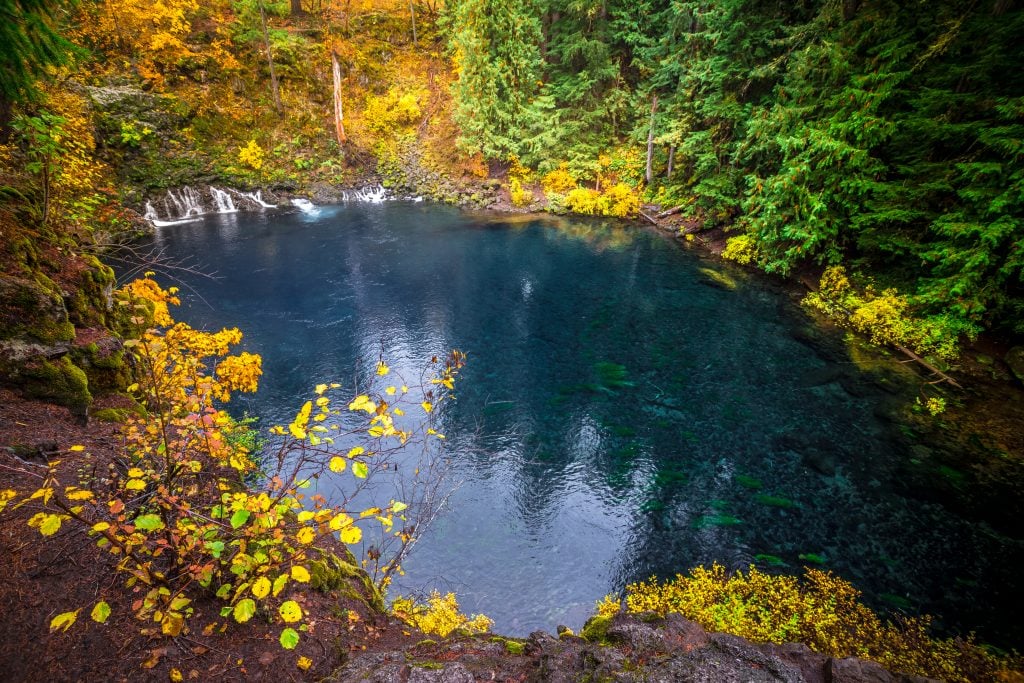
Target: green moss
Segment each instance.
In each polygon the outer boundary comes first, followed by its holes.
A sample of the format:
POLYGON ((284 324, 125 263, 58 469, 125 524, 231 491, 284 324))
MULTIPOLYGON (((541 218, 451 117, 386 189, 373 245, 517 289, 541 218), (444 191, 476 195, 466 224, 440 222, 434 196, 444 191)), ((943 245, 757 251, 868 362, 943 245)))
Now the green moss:
POLYGON ((351 553, 345 549, 346 559, 330 553, 322 553, 321 558, 310 562, 311 587, 322 592, 338 591, 347 597, 363 602, 369 608, 380 613, 385 613, 386 609, 383 596, 365 571, 359 566, 351 553))
POLYGON ((26 367, 22 373, 23 389, 27 396, 51 401, 71 408, 74 412, 84 415, 92 400, 85 371, 75 365, 69 357, 65 356, 55 361, 46 361, 26 367))
POLYGON ((122 423, 126 421, 130 411, 126 409, 110 408, 97 409, 91 413, 91 417, 95 419, 103 422, 122 423))
POLYGON ((607 644, 610 642, 606 633, 612 624, 613 616, 606 616, 596 615, 587 620, 580 632, 580 637, 589 642, 601 644, 607 644))

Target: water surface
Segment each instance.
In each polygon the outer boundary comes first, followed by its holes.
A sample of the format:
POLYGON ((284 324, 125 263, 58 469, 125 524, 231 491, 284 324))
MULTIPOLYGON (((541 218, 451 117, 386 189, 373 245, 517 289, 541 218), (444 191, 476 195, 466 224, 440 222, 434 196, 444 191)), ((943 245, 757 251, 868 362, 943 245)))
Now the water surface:
POLYGON ((455 590, 465 611, 489 614, 500 631, 517 636, 563 624, 578 628, 601 596, 653 574, 669 576, 704 562, 798 573, 803 565, 822 566, 854 582, 872 604, 939 613, 948 628, 977 631, 1005 645, 1018 645, 1020 543, 955 515, 939 504, 906 497, 898 477, 905 454, 874 410, 886 395, 848 362, 838 364, 807 340, 809 321, 787 297, 731 268, 699 259, 670 240, 642 229, 576 220, 515 220, 469 216, 431 205, 398 202, 321 207, 316 213, 276 212, 211 217, 201 222, 160 228, 154 241, 171 258, 191 258, 220 279, 184 277, 186 304, 177 316, 197 327, 239 326, 246 333, 246 348, 264 356, 261 392, 239 404, 269 424, 288 421, 317 382, 353 378, 372 366, 382 349, 391 366, 412 373, 429 357, 458 347, 470 357, 444 418, 457 488, 444 515, 430 528, 407 563, 394 591, 455 590))

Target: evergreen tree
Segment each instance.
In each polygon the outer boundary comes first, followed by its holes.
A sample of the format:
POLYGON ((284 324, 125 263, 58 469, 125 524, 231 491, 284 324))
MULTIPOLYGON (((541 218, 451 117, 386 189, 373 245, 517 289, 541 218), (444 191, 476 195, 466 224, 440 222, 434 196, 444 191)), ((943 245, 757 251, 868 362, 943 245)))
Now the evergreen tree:
POLYGON ((481 152, 486 158, 503 159, 522 153, 531 132, 539 132, 538 114, 547 103, 535 100, 539 92, 541 69, 540 46, 541 32, 540 23, 530 0, 460 0, 446 6, 448 24, 455 28, 451 40, 457 77, 454 87, 455 118, 462 131, 461 142, 469 152, 481 152))
POLYGON ((78 49, 59 32, 59 24, 64 11, 71 5, 65 0, 0 0, 0 130, 5 129, 10 117, 11 104, 32 100, 37 94, 37 80, 45 77, 47 68, 67 64, 78 49))

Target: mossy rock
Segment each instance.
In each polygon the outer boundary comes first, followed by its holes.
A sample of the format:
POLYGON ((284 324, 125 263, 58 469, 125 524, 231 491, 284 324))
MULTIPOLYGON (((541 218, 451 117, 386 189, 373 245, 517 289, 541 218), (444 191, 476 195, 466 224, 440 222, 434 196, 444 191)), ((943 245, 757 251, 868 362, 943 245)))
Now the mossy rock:
POLYGON ((596 615, 587 620, 579 634, 583 639, 593 643, 602 644, 609 644, 609 639, 607 633, 613 622, 613 616, 606 616, 596 615))
POLYGON ((91 391, 97 395, 102 395, 121 391, 131 383, 131 371, 126 358, 126 353, 119 339, 108 335, 100 337, 97 341, 74 348, 71 354, 74 361, 87 375, 91 391))
POLYGON ((22 339, 48 346, 70 341, 74 338, 74 328, 69 320, 67 310, 56 286, 44 276, 39 276, 42 281, 8 277, 0 275, 0 340, 22 339))
POLYGON ((310 562, 311 587, 322 592, 338 591, 348 597, 364 603, 369 608, 379 613, 386 613, 386 608, 383 596, 380 591, 373 583, 369 576, 358 564, 351 552, 345 549, 345 558, 326 552, 322 552, 321 558, 310 562))
POLYGON ((67 355, 58 359, 38 361, 28 364, 21 370, 19 380, 22 390, 27 396, 53 402, 68 407, 77 415, 84 417, 92 400, 87 377, 84 371, 73 363, 67 355))
POLYGON ((91 412, 91 417, 96 420, 103 422, 118 423, 122 423, 127 420, 131 411, 124 408, 105 408, 95 410, 91 412))

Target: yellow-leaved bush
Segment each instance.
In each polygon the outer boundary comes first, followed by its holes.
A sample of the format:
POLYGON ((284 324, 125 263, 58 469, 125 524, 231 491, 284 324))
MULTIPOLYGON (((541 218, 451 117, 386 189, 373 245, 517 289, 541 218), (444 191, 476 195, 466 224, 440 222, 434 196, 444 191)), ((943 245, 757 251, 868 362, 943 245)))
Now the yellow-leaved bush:
MULTIPOLYGON (((366 534, 374 535, 371 571, 379 586, 385 586, 414 537, 415 524, 407 519, 410 502, 393 500, 355 507, 354 497, 378 473, 395 469, 394 457, 415 442, 427 449, 445 438, 434 429, 438 405, 447 399, 465 356, 455 351, 424 374, 429 383, 415 392, 380 359, 375 377, 392 383, 377 394, 364 391, 337 403, 331 396, 341 385, 321 383, 288 426, 275 426, 262 453, 248 421, 237 421, 222 409, 235 392, 255 392, 263 369, 260 355, 233 351, 243 338, 237 328, 205 333, 173 319, 167 306, 179 304, 175 288, 164 289, 148 275, 117 292, 117 301, 135 335, 123 344, 133 355, 137 381, 127 389, 145 406, 145 414, 130 417, 124 427, 124 457, 98 474, 68 485, 58 480, 57 462, 50 466, 35 492, 0 491, 0 507, 28 505, 37 510, 28 523, 45 537, 55 536, 64 525, 77 526, 118 559, 112 569, 123 578, 123 590, 133 595, 132 609, 147 635, 179 636, 189 631, 188 621, 198 600, 220 601, 220 618, 244 624, 258 614, 282 624, 278 642, 289 650, 298 644, 305 617, 297 596, 311 580, 310 562, 320 557, 317 540, 332 535, 346 545, 360 544, 366 534), (311 491, 311 483, 322 475, 342 477, 335 482, 331 499, 311 491), (397 425, 395 417, 415 410, 410 427, 397 425)), ((112 612, 103 590, 91 613, 94 621, 106 621, 112 612)), ((55 616, 50 629, 69 629, 82 608, 55 616)), ((89 460, 90 454, 77 444, 67 450, 89 460)))
POLYGON ((745 234, 733 236, 728 238, 724 249, 721 254, 723 258, 745 265, 755 262, 757 256, 756 245, 752 237, 745 234))
POLYGON ((399 597, 392 604, 392 611, 396 616, 425 633, 445 637, 455 631, 472 634, 487 632, 493 624, 492 620, 481 614, 468 616, 460 612, 456 597, 452 592, 443 596, 435 589, 424 604, 409 598, 399 597))
POLYGON ((860 601, 860 593, 850 583, 827 572, 808 568, 802 580, 792 576, 772 576, 752 567, 746 572, 729 573, 717 563, 710 568, 695 568, 687 575, 664 581, 652 579, 627 586, 622 602, 609 595, 596 605, 596 619, 611 617, 623 609, 631 613, 679 614, 711 631, 731 633, 758 642, 781 643, 798 641, 821 653, 836 657, 854 656, 873 660, 894 671, 964 682, 998 679, 998 672, 1018 663, 997 658, 968 639, 936 639, 929 636, 930 617, 901 618, 895 622, 884 621, 860 601))
POLYGON ((890 288, 877 292, 871 284, 859 290, 852 285, 843 266, 834 266, 825 270, 820 280, 818 291, 809 293, 804 300, 804 304, 830 315, 869 337, 875 344, 901 346, 923 355, 931 355, 948 360, 956 358, 959 352, 960 335, 970 336, 973 332, 951 317, 943 315, 924 318, 915 316, 907 297, 890 288))

